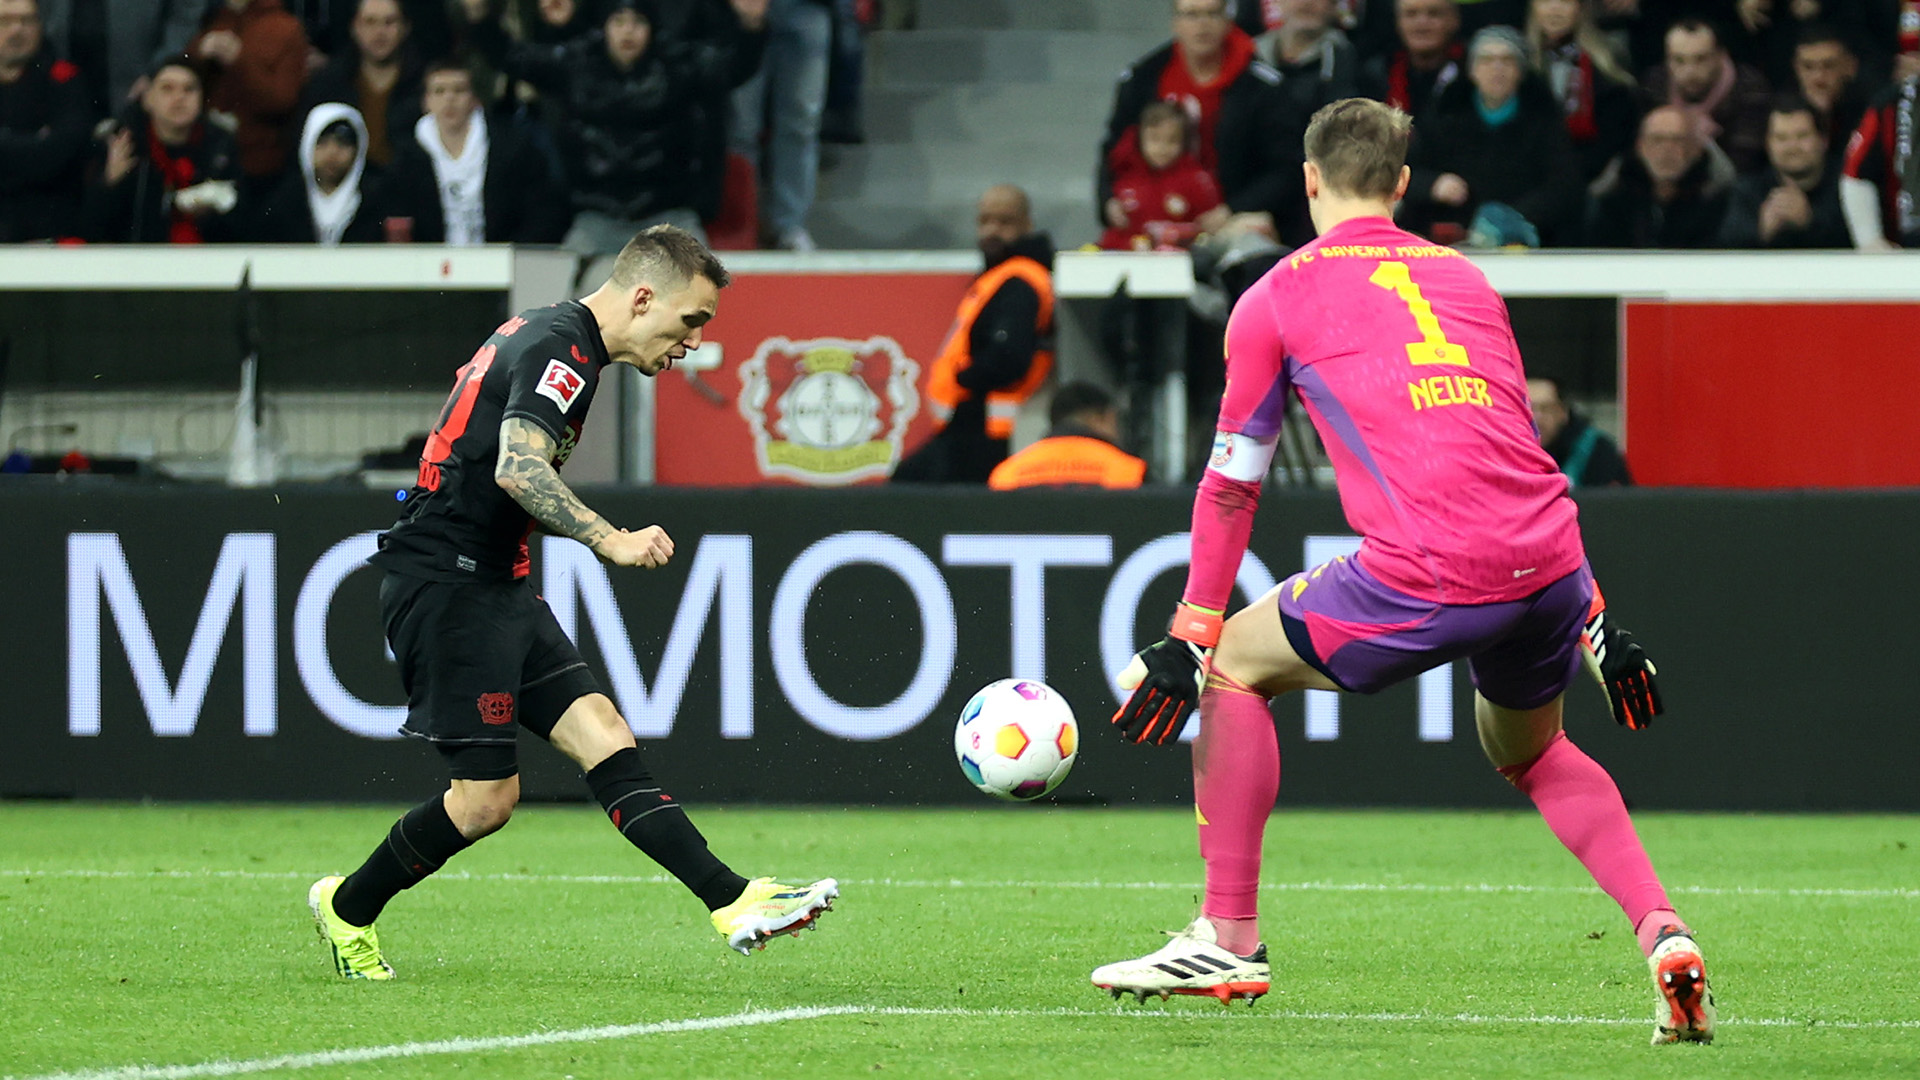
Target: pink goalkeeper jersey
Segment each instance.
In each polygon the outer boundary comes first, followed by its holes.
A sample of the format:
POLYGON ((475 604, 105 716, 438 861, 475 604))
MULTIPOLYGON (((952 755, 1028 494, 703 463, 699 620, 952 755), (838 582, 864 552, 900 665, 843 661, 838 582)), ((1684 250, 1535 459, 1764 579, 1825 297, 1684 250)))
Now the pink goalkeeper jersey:
POLYGON ((1330 455, 1347 521, 1363 538, 1359 565, 1385 583, 1415 597, 1454 605, 1519 600, 1577 569, 1584 561, 1575 505, 1567 495, 1568 482, 1539 444, 1533 425, 1523 370, 1503 301, 1469 260, 1373 216, 1344 222, 1277 265, 1237 302, 1227 331, 1227 385, 1218 428, 1260 439, 1279 431, 1289 390, 1299 396, 1330 455))

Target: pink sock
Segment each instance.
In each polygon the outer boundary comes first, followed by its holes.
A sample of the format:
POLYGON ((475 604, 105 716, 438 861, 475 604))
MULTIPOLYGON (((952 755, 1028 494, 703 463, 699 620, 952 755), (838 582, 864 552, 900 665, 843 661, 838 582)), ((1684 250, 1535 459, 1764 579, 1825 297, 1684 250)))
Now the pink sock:
POLYGON ((1652 942, 1664 925, 1681 925, 1635 831, 1616 786, 1609 774, 1561 733, 1531 762, 1499 770, 1535 803, 1553 833, 1590 873, 1598 885, 1620 905, 1634 927, 1644 952, 1651 953, 1652 942), (1650 917, 1664 913, 1667 920, 1650 917))
POLYGON ((1265 696, 1230 684, 1220 685, 1218 675, 1200 700, 1201 728, 1192 750, 1200 851, 1206 867, 1206 890, 1202 912, 1215 925, 1221 947, 1244 956, 1258 946, 1257 902, 1261 849, 1265 825, 1277 797, 1280 775, 1280 759, 1274 722, 1265 696))

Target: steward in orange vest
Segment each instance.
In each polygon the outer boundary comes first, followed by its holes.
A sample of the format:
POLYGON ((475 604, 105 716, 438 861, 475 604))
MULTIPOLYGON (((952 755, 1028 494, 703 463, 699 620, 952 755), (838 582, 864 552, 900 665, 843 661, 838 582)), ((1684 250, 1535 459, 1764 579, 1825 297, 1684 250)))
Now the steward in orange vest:
POLYGON ((979 241, 987 266, 964 295, 940 353, 931 365, 926 392, 928 406, 943 427, 897 467, 892 479, 902 482, 982 484, 1006 456, 1016 411, 1051 374, 1054 295, 1051 282, 1052 246, 1046 234, 1032 232, 1026 197, 1016 189, 1003 186, 990 189, 980 202, 979 241))
POLYGON ((1142 486, 1147 464, 1116 446, 1119 435, 1118 415, 1111 398, 1103 389, 1086 383, 1072 383, 1057 390, 1050 409, 1051 430, 1048 436, 1002 462, 990 475, 989 487, 995 490, 1065 486, 1131 489, 1142 486))

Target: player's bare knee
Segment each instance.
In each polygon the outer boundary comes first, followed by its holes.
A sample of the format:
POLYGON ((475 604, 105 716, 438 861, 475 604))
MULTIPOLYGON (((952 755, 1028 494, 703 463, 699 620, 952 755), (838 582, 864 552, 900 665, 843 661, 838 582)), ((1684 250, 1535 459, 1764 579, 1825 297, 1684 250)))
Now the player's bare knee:
POLYGON ((476 840, 499 830, 509 821, 520 796, 519 778, 515 776, 500 781, 474 781, 456 782, 447 799, 448 814, 461 834, 470 840, 476 840))

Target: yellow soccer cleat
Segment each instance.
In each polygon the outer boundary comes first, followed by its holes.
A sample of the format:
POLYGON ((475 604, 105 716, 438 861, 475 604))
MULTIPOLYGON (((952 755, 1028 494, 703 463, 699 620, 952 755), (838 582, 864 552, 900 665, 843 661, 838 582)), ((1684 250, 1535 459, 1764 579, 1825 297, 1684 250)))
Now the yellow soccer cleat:
POLYGON ((805 886, 778 885, 770 876, 751 880, 737 901, 711 912, 712 923, 730 947, 745 955, 756 949, 763 949, 771 938, 780 934, 797 935, 803 929, 817 928, 817 916, 828 911, 839 894, 836 880, 829 877, 805 886))
POLYGON ((1675 927, 1663 929, 1648 962, 1660 998, 1656 1005, 1656 1028, 1651 1041, 1654 1046, 1682 1042, 1711 1043, 1715 1035, 1716 1011, 1701 952, 1688 933, 1675 927))
POLYGON ((344 978, 381 981, 392 980, 395 976, 394 970, 383 958, 374 926, 354 927, 335 914, 332 903, 335 894, 345 879, 340 876, 328 876, 317 881, 309 888, 308 901, 319 935, 330 947, 337 972, 344 978))

